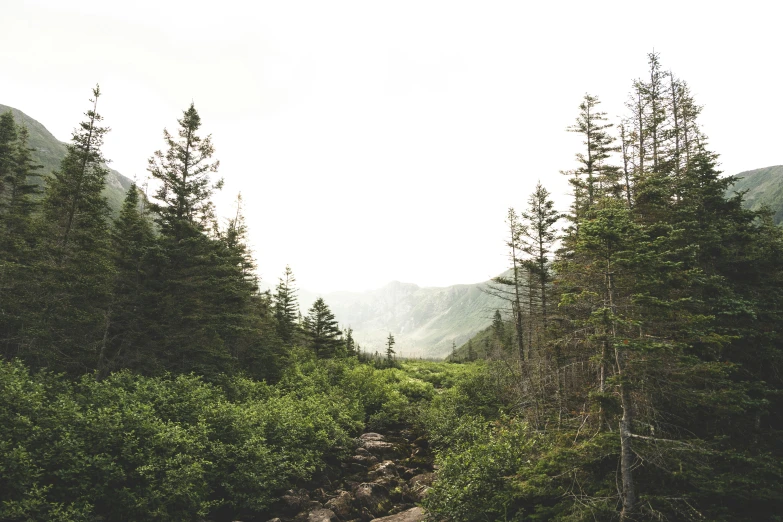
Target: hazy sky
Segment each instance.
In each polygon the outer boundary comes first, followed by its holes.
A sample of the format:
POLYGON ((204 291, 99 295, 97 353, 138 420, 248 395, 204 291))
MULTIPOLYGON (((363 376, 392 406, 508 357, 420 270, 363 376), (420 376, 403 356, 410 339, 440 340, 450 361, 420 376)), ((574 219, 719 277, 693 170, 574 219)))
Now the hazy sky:
POLYGON ((568 205, 567 186, 559 171, 572 168, 580 138, 564 131, 576 118, 581 97, 587 92, 599 96, 608 115, 620 117, 633 80, 646 72, 646 53, 656 49, 665 67, 689 82, 698 102, 705 106, 701 121, 728 174, 783 163, 783 111, 780 16, 774 2, 632 2, 578 2, 338 1, 219 2, 144 0, 134 2, 46 0, 3 0, 0 22, 0 103, 16 107, 41 122, 61 140, 66 140, 86 109, 91 87, 99 82, 103 93, 98 110, 112 129, 103 148, 113 167, 129 177, 144 178, 148 156, 163 146, 162 129, 176 130, 176 120, 192 100, 202 117, 204 133, 212 133, 226 187, 216 201, 225 215, 239 190, 247 202, 246 216, 262 279, 273 284, 289 263, 301 286, 317 291, 370 289, 394 280, 437 286, 484 281, 505 269, 504 218, 508 206, 522 207, 538 179, 549 188, 563 211, 568 205))

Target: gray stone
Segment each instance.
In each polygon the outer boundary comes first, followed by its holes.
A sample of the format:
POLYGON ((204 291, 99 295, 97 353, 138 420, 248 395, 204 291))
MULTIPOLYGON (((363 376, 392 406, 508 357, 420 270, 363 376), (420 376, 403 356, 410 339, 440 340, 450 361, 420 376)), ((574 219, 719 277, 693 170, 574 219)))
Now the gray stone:
POLYGON ((421 522, 425 520, 426 513, 424 509, 420 507, 414 507, 414 508, 392 515, 374 519, 378 522, 421 522))
POLYGON ((369 470, 369 475, 371 479, 388 478, 390 479, 398 476, 397 470, 394 462, 390 460, 386 460, 374 466, 369 470))
POLYGON ((288 490, 281 498, 286 508, 286 511, 295 513, 309 506, 310 498, 308 492, 302 488, 298 490, 288 490))
POLYGON ((337 521, 335 513, 329 509, 320 508, 312 511, 308 514, 307 522, 332 522, 337 521))
POLYGON ((333 511, 338 516, 343 519, 347 518, 350 514, 352 510, 352 505, 353 497, 348 491, 339 491, 338 496, 327 501, 325 507, 333 511))
POLYGON ((409 480, 409 484, 411 496, 418 502, 424 499, 428 493, 431 486, 436 478, 436 473, 425 473, 416 476, 409 480))
POLYGON ((388 490, 384 485, 376 483, 362 483, 354 490, 354 498, 357 505, 365 511, 376 517, 387 512, 391 509, 392 505, 389 495, 388 490))
POLYGON ((363 447, 371 453, 384 459, 396 459, 402 457, 402 453, 397 445, 389 442, 374 440, 368 440, 363 442, 363 447))

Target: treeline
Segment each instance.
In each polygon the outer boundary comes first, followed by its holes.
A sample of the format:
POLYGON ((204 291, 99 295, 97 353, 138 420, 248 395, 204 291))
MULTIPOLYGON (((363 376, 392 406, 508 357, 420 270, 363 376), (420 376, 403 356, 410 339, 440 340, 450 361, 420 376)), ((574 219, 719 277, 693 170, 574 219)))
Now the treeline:
POLYGON ((510 271, 495 280, 489 291, 506 299, 508 308, 470 351, 498 362, 489 366, 499 412, 484 418, 494 423, 465 431, 465 436, 442 450, 440 479, 428 501, 431 510, 455 520, 776 520, 783 509, 783 455, 780 443, 783 424, 783 235, 767 211, 755 212, 742 208, 742 194, 726 195, 735 178, 722 176, 698 120, 700 109, 685 82, 663 69, 657 54, 649 54, 649 77, 633 81, 625 118, 614 126, 600 109, 598 97, 585 95, 575 124, 567 129, 583 137, 583 149, 576 154, 578 168, 567 171, 574 197, 568 214, 558 214, 546 189, 539 184, 521 213, 509 208, 507 216, 510 271))
POLYGON ((219 224, 211 198, 223 181, 211 179, 218 169, 211 137, 198 134, 202 122, 193 104, 183 114, 173 135, 164 129, 164 148, 150 156, 148 169, 157 188, 150 201, 134 184, 128 192, 117 219, 112 220, 106 200, 101 194, 108 170, 101 149, 107 131, 97 108, 100 92, 96 86, 84 121, 76 128, 59 170, 45 176, 33 160, 26 129, 16 125, 10 112, 0 115, 0 352, 7 359, 21 359, 32 369, 49 369, 76 377, 91 372, 101 379, 122 368, 146 375, 197 373, 211 380, 220 375, 240 373, 256 379, 277 380, 292 346, 305 346, 321 358, 349 355, 357 350, 349 328, 343 334, 328 306, 320 298, 303 318, 299 310, 293 273, 287 267, 274 292, 259 293, 253 257, 246 244, 247 231, 242 212, 242 199, 238 196, 236 214, 224 224, 219 224), (44 191, 40 193, 40 177, 44 177, 44 191))

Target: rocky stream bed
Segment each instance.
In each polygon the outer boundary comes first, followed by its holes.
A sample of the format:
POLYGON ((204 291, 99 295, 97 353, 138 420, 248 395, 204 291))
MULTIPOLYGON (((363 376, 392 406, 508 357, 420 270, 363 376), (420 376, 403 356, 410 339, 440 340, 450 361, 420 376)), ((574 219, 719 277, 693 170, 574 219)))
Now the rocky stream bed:
POLYGON ((358 444, 353 456, 344 461, 331 462, 330 471, 316 478, 309 487, 288 491, 272 509, 269 522, 365 522, 372 520, 387 522, 416 522, 424 520, 425 510, 415 505, 424 498, 435 477, 431 456, 426 439, 416 437, 412 431, 403 430, 385 435, 377 433, 364 433, 357 440, 358 444))

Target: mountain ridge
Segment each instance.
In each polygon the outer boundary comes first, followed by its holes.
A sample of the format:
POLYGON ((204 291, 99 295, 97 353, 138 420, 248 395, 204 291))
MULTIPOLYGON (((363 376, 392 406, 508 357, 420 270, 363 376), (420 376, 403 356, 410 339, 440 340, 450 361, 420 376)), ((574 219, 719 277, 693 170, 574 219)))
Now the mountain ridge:
MULTIPOLYGON (((442 287, 422 287, 414 283, 392 281, 381 287, 364 291, 315 292, 300 288, 298 293, 301 314, 305 315, 316 298, 322 297, 335 315, 343 329, 350 326, 353 330, 353 336, 365 352, 383 351, 389 332, 395 337, 398 356, 442 358, 451 353, 452 343, 459 345, 489 325, 495 310, 504 306, 504 301, 482 291, 489 281, 471 284, 459 284, 442 287)), ((267 283, 263 289, 274 290, 267 283)))
POLYGON ((744 192, 743 199, 744 206, 751 210, 759 210, 766 205, 773 213, 773 221, 779 225, 783 224, 783 164, 741 172, 735 176, 739 179, 729 188, 730 194, 744 192))

